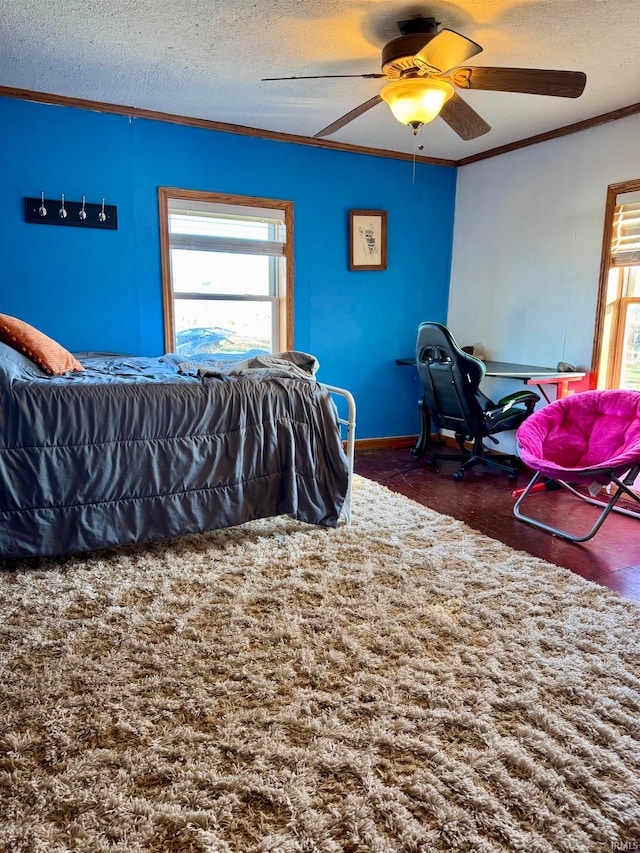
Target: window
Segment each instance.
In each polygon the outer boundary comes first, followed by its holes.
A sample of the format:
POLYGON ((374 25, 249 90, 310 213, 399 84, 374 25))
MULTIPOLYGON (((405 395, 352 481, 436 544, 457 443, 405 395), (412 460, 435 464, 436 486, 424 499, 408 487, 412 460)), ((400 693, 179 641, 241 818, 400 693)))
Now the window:
POLYGON ((165 337, 165 350, 187 356, 207 352, 229 353, 276 352, 293 348, 292 261, 292 232, 293 204, 289 202, 163 188, 159 189, 165 337))
POLYGON ((640 180, 609 187, 607 202, 599 301, 594 353, 594 362, 598 388, 617 388, 640 391, 640 180))

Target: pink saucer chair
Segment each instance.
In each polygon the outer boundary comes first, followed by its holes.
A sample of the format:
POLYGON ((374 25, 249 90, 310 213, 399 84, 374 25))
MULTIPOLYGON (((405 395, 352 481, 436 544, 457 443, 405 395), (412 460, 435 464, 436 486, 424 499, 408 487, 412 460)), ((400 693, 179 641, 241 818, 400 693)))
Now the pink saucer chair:
POLYGON ((623 494, 640 504, 640 497, 630 488, 640 473, 640 392, 623 390, 595 390, 576 394, 560 399, 533 413, 517 430, 516 437, 522 462, 536 472, 515 504, 514 515, 521 520, 574 542, 584 542, 593 537, 612 510, 640 518, 640 513, 615 506, 623 494), (584 501, 602 509, 595 524, 587 534, 580 536, 546 524, 522 513, 519 507, 532 492, 546 491, 560 486, 584 501), (611 487, 606 500, 596 500, 595 496, 605 487, 611 487), (576 486, 587 487, 587 495, 579 491, 576 486))

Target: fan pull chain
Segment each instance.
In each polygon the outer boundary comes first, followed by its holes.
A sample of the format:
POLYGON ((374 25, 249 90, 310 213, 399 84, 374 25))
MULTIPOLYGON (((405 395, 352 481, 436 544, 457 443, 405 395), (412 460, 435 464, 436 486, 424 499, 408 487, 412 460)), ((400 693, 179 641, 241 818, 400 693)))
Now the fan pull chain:
POLYGON ((416 137, 414 134, 413 139, 413 147, 412 170, 412 184, 415 184, 416 160, 416 137))
POLYGON ((417 145, 417 133, 414 133, 413 138, 413 149, 412 172, 412 184, 415 184, 416 156, 416 144, 418 150, 421 151, 425 148, 422 142, 422 135, 424 126, 422 123, 417 130, 420 135, 420 143, 421 144, 417 145))
POLYGON ((412 172, 412 184, 415 184, 415 178, 416 156, 416 149, 415 140, 414 138, 413 147, 412 172))

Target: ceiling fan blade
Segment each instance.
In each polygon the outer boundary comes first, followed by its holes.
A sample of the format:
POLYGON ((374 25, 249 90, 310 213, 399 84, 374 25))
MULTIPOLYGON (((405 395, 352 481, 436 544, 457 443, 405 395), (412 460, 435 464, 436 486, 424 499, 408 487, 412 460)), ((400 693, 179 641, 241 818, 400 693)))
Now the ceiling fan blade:
POLYGON ((424 46, 414 57, 414 63, 419 69, 432 72, 443 73, 475 56, 483 50, 481 46, 469 39, 449 29, 443 29, 424 46))
POLYGON ((319 79, 342 78, 358 78, 371 79, 384 78, 386 75, 382 73, 369 73, 365 74, 347 74, 325 75, 296 76, 288 77, 262 78, 261 82, 270 81, 299 80, 306 79, 319 79))
POLYGON ((460 88, 511 92, 574 98, 580 97, 585 87, 587 77, 583 72, 531 69, 483 67, 469 67, 467 68, 456 68, 450 75, 451 82, 460 88))
POLYGON ((468 141, 480 137, 491 130, 491 126, 480 117, 464 100, 455 93, 444 105, 438 115, 464 140, 468 141))
POLYGON ((330 135, 343 127, 378 104, 382 102, 380 95, 377 95, 360 105, 341 117, 314 135, 314 138, 321 138, 330 135))

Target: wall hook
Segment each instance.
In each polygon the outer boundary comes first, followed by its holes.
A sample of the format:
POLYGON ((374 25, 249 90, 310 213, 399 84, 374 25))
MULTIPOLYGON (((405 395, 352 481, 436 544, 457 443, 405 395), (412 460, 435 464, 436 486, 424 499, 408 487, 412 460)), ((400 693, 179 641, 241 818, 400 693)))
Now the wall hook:
POLYGON ((73 226, 81 228, 93 228, 105 231, 118 229, 117 207, 113 205, 107 205, 103 197, 101 203, 90 203, 83 194, 81 201, 68 200, 65 194, 60 194, 58 202, 53 198, 45 198, 45 193, 41 192, 40 197, 24 197, 24 204, 25 221, 34 224, 66 226, 73 226))

